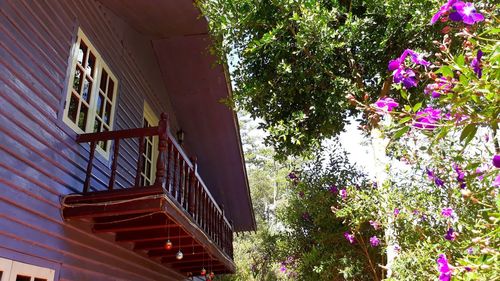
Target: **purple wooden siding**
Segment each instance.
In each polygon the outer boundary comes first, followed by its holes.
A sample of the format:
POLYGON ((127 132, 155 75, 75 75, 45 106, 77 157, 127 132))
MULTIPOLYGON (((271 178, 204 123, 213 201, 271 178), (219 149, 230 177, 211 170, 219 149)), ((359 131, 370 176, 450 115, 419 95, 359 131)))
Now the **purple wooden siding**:
MULTIPOLYGON (((0 256, 11 257, 8 253, 17 252, 32 256, 34 260, 40 258, 60 265, 59 280, 181 280, 180 276, 154 261, 114 242, 112 236, 94 235, 85 223, 64 222, 60 215, 60 195, 81 191, 85 173, 88 145, 80 146, 74 140, 76 134, 62 122, 62 103, 66 95, 68 57, 79 25, 119 80, 119 87, 114 129, 141 127, 144 100, 148 101, 156 112, 172 112, 149 39, 137 33, 98 2, 88 0, 56 1, 0 0, 0 221, 0 256)), ((121 145, 116 188, 132 186, 137 156, 137 143, 123 141, 121 145)), ((95 162, 93 186, 101 190, 107 181, 110 163, 102 159, 95 162)))

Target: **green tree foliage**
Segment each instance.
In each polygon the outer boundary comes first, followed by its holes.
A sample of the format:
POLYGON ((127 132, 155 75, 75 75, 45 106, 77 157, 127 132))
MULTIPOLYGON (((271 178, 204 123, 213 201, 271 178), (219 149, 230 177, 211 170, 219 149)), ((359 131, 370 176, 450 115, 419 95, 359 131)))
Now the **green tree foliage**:
POLYGON ((387 65, 388 60, 400 54, 405 48, 418 46, 422 49, 431 44, 435 32, 430 32, 433 28, 427 24, 430 13, 436 4, 436 0, 364 0, 273 0, 269 1, 255 0, 200 0, 198 4, 203 12, 209 19, 210 32, 216 40, 214 49, 223 61, 232 63, 235 88, 232 104, 263 120, 261 125, 269 134, 265 141, 274 147, 279 156, 288 155, 303 155, 320 144, 321 140, 331 137, 343 130, 346 117, 353 108, 346 97, 350 95, 362 100, 374 101, 389 88, 387 65))

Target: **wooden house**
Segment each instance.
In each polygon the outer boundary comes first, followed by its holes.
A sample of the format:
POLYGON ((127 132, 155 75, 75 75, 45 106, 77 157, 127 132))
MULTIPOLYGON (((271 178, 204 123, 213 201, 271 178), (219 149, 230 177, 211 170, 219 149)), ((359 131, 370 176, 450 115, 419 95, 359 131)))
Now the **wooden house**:
POLYGON ((232 242, 234 232, 254 230, 255 226, 236 114, 221 102, 232 94, 227 72, 208 51, 211 42, 207 29, 207 21, 190 0, 0 0, 0 281, 106 280, 183 280, 190 276, 227 274, 235 271, 232 242))

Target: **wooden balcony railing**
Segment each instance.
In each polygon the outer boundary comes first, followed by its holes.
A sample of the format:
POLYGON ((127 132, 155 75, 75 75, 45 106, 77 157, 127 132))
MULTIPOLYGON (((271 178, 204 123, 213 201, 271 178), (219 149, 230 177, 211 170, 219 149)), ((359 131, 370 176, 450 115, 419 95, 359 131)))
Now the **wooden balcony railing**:
POLYGON ((223 207, 219 207, 203 181, 197 171, 196 159, 190 160, 186 154, 170 133, 167 113, 162 113, 158 126, 105 132, 82 134, 77 137, 77 143, 90 143, 90 150, 83 190, 83 195, 89 192, 92 175, 93 164, 97 143, 104 141, 113 141, 112 162, 108 186, 108 190, 113 190, 115 183, 117 165, 119 157, 120 142, 124 139, 133 138, 139 139, 138 146, 138 156, 134 188, 140 188, 141 171, 143 170, 143 156, 145 145, 145 137, 158 136, 158 152, 156 177, 153 186, 162 186, 165 194, 178 204, 217 246, 233 260, 233 229, 232 225, 225 216, 223 207))

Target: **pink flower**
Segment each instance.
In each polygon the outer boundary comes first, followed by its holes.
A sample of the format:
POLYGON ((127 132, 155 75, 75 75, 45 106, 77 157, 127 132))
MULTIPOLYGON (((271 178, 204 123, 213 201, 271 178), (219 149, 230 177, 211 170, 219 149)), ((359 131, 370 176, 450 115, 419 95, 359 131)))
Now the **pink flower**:
POLYGON ((451 280, 452 270, 451 270, 446 257, 445 254, 440 254, 437 259, 438 269, 440 273, 439 280, 442 281, 449 281, 451 280))
POLYGON ((393 214, 394 212, 394 216, 397 217, 399 215, 400 211, 398 208, 395 208, 393 214))
POLYGON ((399 104, 391 98, 387 97, 379 99, 376 103, 375 101, 375 106, 380 110, 384 112, 388 112, 392 111, 392 109, 398 106, 399 106, 399 104))
POLYGON ((417 112, 415 117, 416 119, 413 125, 413 126, 417 128, 433 130, 436 127, 435 124, 438 123, 441 118, 441 112, 439 109, 435 109, 431 107, 428 107, 423 110, 417 112))
POLYGON ((500 168, 500 155, 494 155, 492 161, 493 166, 497 167, 495 168, 500 168))
POLYGON ((377 238, 379 237, 373 236, 369 239, 369 240, 372 247, 376 247, 379 246, 380 242, 381 241, 377 238))
POLYGON ((443 208, 441 213, 443 216, 448 218, 452 216, 453 214, 453 209, 451 208, 443 208))
POLYGON ((344 235, 344 237, 350 242, 348 243, 354 244, 355 242, 355 236, 349 232, 345 232, 344 235))
POLYGON ((376 230, 378 230, 380 228, 380 224, 376 221, 370 220, 369 222, 372 227, 376 230))
POLYGON ((347 193, 346 189, 341 189, 340 191, 340 195, 343 200, 346 200, 347 198, 347 193))
POLYGON ((493 182, 493 186, 496 187, 500 187, 500 173, 499 176, 498 174, 493 182))

